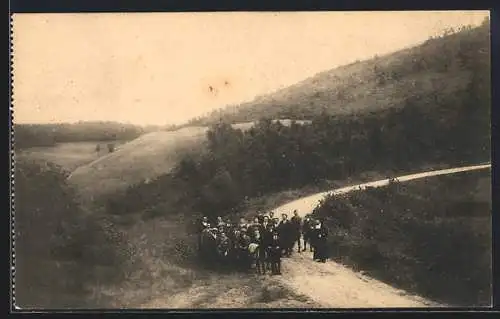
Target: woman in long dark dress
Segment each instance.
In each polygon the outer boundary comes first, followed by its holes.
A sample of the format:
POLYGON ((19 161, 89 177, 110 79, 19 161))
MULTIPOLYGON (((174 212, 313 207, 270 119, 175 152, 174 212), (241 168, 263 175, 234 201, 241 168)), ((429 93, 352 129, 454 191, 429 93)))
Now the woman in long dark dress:
POLYGON ((316 247, 315 251, 317 252, 316 255, 318 261, 325 263, 328 255, 328 248, 327 241, 329 233, 329 231, 327 227, 324 222, 325 221, 320 221, 320 226, 317 233, 316 242, 316 247))
POLYGON ((313 251, 313 260, 315 261, 319 259, 318 254, 318 243, 320 228, 320 224, 319 220, 313 220, 312 223, 311 231, 310 246, 312 247, 313 251))

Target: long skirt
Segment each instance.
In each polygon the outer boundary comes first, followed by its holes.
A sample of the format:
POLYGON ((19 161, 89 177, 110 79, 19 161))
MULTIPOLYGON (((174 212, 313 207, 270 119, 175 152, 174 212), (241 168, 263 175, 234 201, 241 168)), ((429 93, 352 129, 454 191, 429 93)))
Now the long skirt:
POLYGON ((321 239, 320 241, 319 239, 315 246, 315 259, 319 259, 320 261, 324 261, 328 258, 327 255, 328 255, 327 248, 327 244, 326 239, 321 239))

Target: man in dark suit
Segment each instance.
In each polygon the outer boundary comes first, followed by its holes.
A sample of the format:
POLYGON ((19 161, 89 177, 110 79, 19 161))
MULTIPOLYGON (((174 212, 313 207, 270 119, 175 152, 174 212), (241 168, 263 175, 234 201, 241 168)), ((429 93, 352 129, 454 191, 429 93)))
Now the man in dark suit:
POLYGON ((306 249, 307 244, 309 244, 310 249, 311 253, 313 251, 312 238, 312 234, 313 222, 309 215, 306 215, 302 227, 302 233, 304 244, 303 252, 307 250, 306 249))
POLYGON ((281 275, 281 258, 282 250, 281 243, 279 235, 277 231, 274 231, 272 234, 271 240, 268 247, 270 263, 271 263, 271 268, 272 274, 277 275, 281 275))
POLYGON ((279 223, 278 228, 277 226, 278 233, 280 240, 281 246, 284 252, 284 257, 289 257, 291 254, 292 247, 293 243, 293 239, 291 235, 291 224, 288 218, 287 214, 282 214, 282 219, 279 223))
POLYGON ((301 232, 302 220, 298 214, 297 210, 293 210, 293 216, 291 219, 291 239, 293 240, 291 244, 293 250, 293 246, 297 241, 298 249, 299 254, 301 251, 301 244, 300 240, 301 236, 301 232))
POLYGON ((263 239, 264 243, 267 249, 267 253, 266 268, 270 270, 271 270, 271 259, 269 247, 271 246, 272 242, 273 233, 276 232, 276 227, 274 227, 274 223, 267 223, 265 227, 264 226, 263 239))

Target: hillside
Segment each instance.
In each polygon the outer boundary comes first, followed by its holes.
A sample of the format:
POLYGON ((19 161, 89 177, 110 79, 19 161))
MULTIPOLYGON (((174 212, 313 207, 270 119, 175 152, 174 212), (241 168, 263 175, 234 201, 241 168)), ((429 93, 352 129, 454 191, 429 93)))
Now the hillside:
POLYGON ((27 159, 38 160, 44 162, 49 162, 58 165, 67 172, 71 172, 78 167, 94 161, 100 157, 107 155, 109 151, 107 147, 106 147, 108 143, 112 144, 116 151, 124 141, 112 141, 112 143, 106 141, 104 142, 80 142, 58 143, 53 146, 37 146, 24 149, 19 149, 15 151, 15 156, 16 160, 21 159, 27 159), (99 150, 95 149, 99 144, 99 150))
MULTIPOLYGON (((174 131, 161 131, 149 133, 121 146, 118 150, 86 165, 81 166, 74 171, 69 178, 70 183, 78 186, 79 192, 86 198, 92 198, 126 189, 127 187, 140 182, 151 180, 160 175, 169 173, 186 155, 200 152, 203 148, 209 127, 187 127, 174 131)), ((236 129, 246 130, 255 124, 251 122, 232 125, 236 129)), ((290 125, 291 121, 282 119, 281 124, 290 125)), ((298 120, 297 123, 305 123, 298 120)))
MULTIPOLYGON (((437 38, 432 38, 420 45, 383 56, 325 71, 292 86, 258 98, 252 101, 218 110, 208 115, 190 121, 188 125, 211 125, 221 120, 232 123, 254 121, 263 117, 272 118, 308 119, 325 113, 332 115, 363 113, 404 106, 408 100, 417 96, 450 96, 467 89, 467 85, 475 78, 474 73, 480 63, 489 66, 489 22, 486 22, 478 28, 465 27, 437 38)), ((489 76, 489 70, 481 76, 486 80, 489 76)), ((426 102, 424 107, 430 107, 426 102)))
MULTIPOLYGON (((166 213, 166 203, 177 205, 180 199, 193 210, 209 215, 236 209, 253 197, 275 192, 320 184, 326 180, 342 180, 368 172, 406 172, 445 165, 457 166, 490 161, 490 118, 491 102, 489 24, 485 22, 481 27, 464 29, 428 41, 420 46, 326 72, 270 96, 257 99, 255 103, 241 106, 236 113, 191 121, 191 125, 176 132, 193 130, 197 123, 220 123, 209 131, 205 152, 177 158, 162 169, 154 180, 143 183, 120 164, 121 169, 113 173, 116 183, 100 172, 83 184, 94 192, 94 185, 110 182, 117 184, 124 175, 128 181, 120 186, 133 185, 125 193, 117 195, 109 209, 115 213, 159 207, 156 213, 166 213), (285 117, 312 118, 311 124, 283 126, 270 121, 269 117, 285 117), (249 118, 256 118, 258 123, 254 129, 242 132, 230 127, 229 123, 241 123, 249 118), (272 107, 264 101, 274 101, 272 107)), ((154 156, 158 164, 162 165, 163 153, 158 151, 154 156)), ((81 181, 92 175, 82 169, 81 181)), ((167 146, 165 152, 183 153, 167 146)), ((146 166, 142 172, 153 170, 146 166)), ((197 136, 205 134, 200 130, 197 136)))

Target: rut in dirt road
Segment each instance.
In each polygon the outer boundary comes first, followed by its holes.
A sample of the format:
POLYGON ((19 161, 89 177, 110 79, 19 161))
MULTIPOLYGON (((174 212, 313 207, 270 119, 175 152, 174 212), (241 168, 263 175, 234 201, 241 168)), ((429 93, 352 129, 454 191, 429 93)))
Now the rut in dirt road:
POLYGON ((283 259, 283 275, 281 282, 296 292, 307 296, 324 307, 333 308, 365 308, 388 307, 436 307, 443 306, 420 297, 410 295, 404 291, 396 289, 386 284, 353 271, 334 262, 320 263, 312 261, 312 253, 304 252, 296 253, 290 258, 283 259))
MULTIPOLYGON (((377 280, 361 275, 335 262, 319 263, 314 262, 310 253, 296 253, 290 258, 283 259, 283 277, 281 281, 296 292, 307 296, 326 307, 337 308, 355 307, 360 308, 383 307, 437 307, 444 306, 417 296, 412 296, 402 290, 398 290, 377 280)), ((288 213, 296 209, 301 217, 311 212, 326 195, 347 193, 352 191, 369 187, 381 187, 389 184, 390 179, 376 181, 345 187, 313 195, 293 201, 274 209, 275 214, 288 213)), ((452 174, 463 172, 490 168, 492 164, 486 164, 426 172, 402 176, 395 178, 400 182, 404 182, 434 176, 452 174)))

